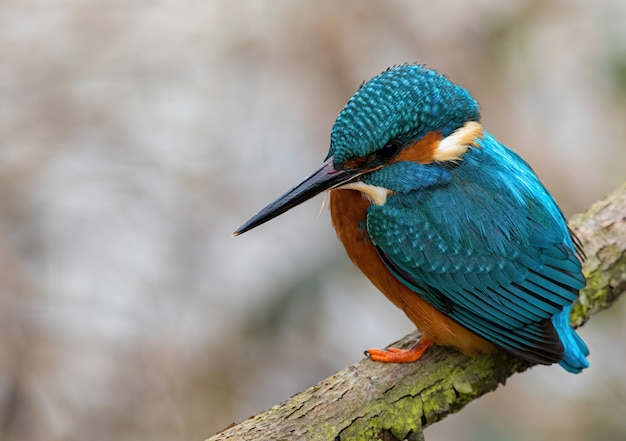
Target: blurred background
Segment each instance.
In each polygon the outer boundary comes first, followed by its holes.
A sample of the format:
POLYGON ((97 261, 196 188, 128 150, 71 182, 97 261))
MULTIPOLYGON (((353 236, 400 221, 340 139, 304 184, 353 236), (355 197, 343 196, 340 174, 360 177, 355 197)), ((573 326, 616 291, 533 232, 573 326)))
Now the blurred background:
MULTIPOLYGON (((4 0, 0 5, 0 440, 200 440, 279 402, 361 358, 363 349, 384 346, 412 330, 414 326, 353 268, 336 239, 320 197, 257 230, 233 240, 229 234, 256 211, 315 169, 326 155, 332 121, 362 81, 399 62, 425 62, 469 89, 482 105, 484 127, 529 160, 568 216, 583 210, 626 178, 626 4, 623 0, 449 1, 187 1, 67 0, 51 2, 4 0)), ((626 312, 623 301, 591 321, 581 332, 591 348, 591 368, 578 377, 557 368, 537 367, 426 431, 427 440, 622 440, 626 438, 626 383, 624 379, 626 312)))

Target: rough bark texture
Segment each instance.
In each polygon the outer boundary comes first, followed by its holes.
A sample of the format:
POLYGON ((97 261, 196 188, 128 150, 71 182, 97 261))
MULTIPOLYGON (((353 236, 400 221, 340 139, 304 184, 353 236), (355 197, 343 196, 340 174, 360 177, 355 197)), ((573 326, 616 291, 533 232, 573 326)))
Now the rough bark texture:
MULTIPOLYGON (((507 354, 467 356, 448 348, 432 347, 419 362, 406 364, 385 364, 372 362, 366 359, 339 372, 280 404, 216 435, 208 440, 366 440, 370 439, 393 440, 423 440, 423 428, 460 409, 475 398, 495 389, 514 373, 526 370, 531 365, 507 354)), ((587 284, 573 310, 571 320, 574 326, 581 326, 594 314, 611 306, 626 289, 626 182, 614 192, 592 206, 588 211, 573 218, 569 224, 582 241, 587 257, 584 268, 587 284)), ((397 346, 405 347, 417 338, 417 333, 405 337, 397 346)))

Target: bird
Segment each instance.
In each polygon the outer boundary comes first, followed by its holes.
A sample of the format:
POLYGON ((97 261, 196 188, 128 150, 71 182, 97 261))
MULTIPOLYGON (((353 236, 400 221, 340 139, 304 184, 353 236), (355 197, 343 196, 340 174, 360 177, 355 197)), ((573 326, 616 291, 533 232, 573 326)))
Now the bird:
POLYGON ((396 363, 417 361, 432 344, 451 346, 466 354, 491 353, 503 350, 533 364, 560 364, 567 372, 578 373, 589 366, 587 345, 569 324, 570 311, 586 281, 581 270, 584 255, 580 241, 569 228, 561 209, 529 165, 482 127, 479 104, 466 89, 452 82, 447 76, 423 65, 410 63, 393 66, 363 84, 349 100, 331 127, 329 155, 316 171, 257 213, 232 234, 237 237, 327 190, 332 224, 350 259, 393 304, 402 310, 420 331, 420 338, 409 348, 370 349, 364 353, 373 361, 396 363))

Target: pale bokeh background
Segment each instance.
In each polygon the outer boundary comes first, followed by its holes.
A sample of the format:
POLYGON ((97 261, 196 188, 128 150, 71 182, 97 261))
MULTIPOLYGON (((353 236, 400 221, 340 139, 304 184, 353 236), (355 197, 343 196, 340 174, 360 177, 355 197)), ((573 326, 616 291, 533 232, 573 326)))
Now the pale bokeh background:
MULTIPOLYGON (((271 1, 37 1, 5 0, 0 8, 0 440, 201 440, 284 399, 361 358, 363 348, 385 345, 412 330, 412 325, 350 265, 335 237, 319 198, 238 239, 229 234, 252 214, 317 167, 325 157, 332 121, 359 84, 393 64, 416 61, 435 67, 471 90, 482 105, 484 126, 529 161, 569 215, 584 209, 626 178, 626 1, 533 1, 271 1)), ((623 302, 592 321, 581 333, 591 347, 591 369, 576 377, 558 368, 539 368, 510 380, 508 385, 426 431, 427 440, 623 440, 626 436, 626 383, 624 379, 626 312, 623 302)))

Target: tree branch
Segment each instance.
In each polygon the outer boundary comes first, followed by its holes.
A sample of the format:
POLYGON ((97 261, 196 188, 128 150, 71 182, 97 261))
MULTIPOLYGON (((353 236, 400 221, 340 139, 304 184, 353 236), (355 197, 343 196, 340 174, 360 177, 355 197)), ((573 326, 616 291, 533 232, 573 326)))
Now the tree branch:
MULTIPOLYGON (((530 364, 507 354, 466 356, 453 349, 434 346, 429 349, 419 362, 403 364, 387 364, 372 362, 366 359, 346 368, 282 403, 212 437, 208 441, 237 440, 277 440, 288 439, 329 440, 398 439, 423 440, 423 428, 459 410, 472 400, 495 389, 514 373, 526 370, 530 364)), ((573 218, 569 225, 582 241, 587 258, 582 267, 588 282, 573 310, 571 320, 574 326, 581 326, 594 314, 611 306, 626 289, 626 182, 614 192, 592 206, 588 211, 573 218)), ((414 332, 393 346, 406 347, 418 337, 414 332)))

